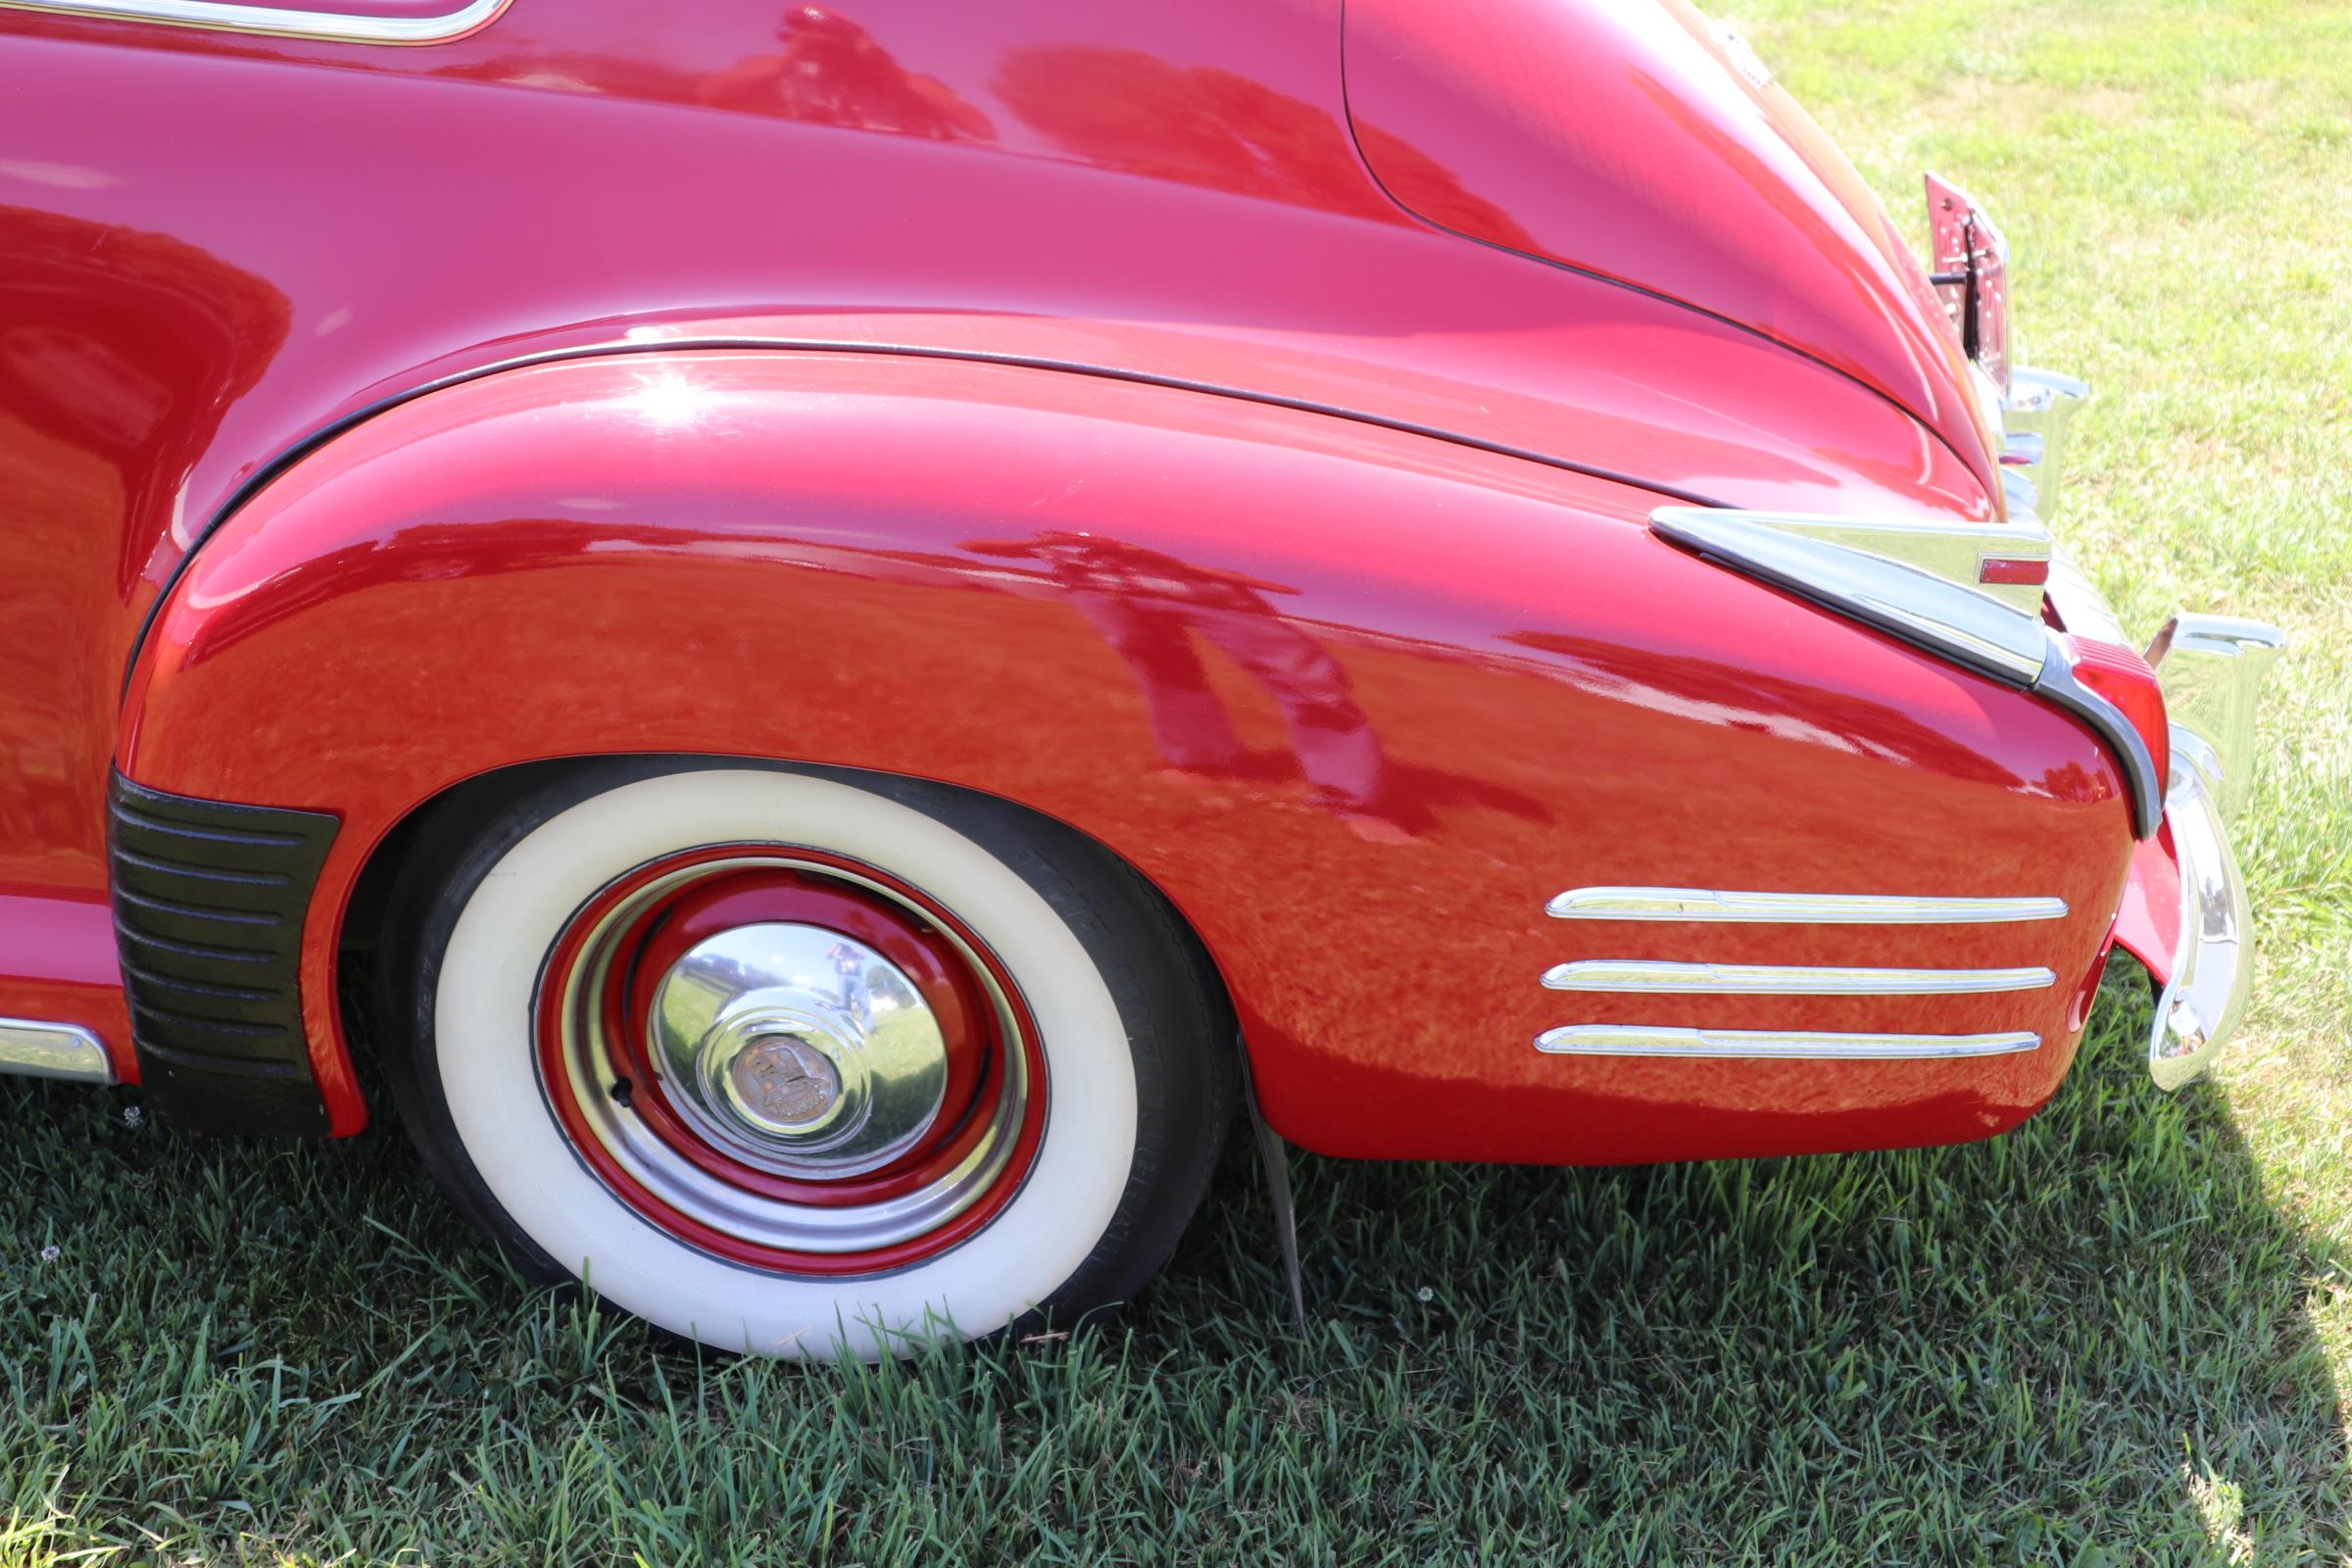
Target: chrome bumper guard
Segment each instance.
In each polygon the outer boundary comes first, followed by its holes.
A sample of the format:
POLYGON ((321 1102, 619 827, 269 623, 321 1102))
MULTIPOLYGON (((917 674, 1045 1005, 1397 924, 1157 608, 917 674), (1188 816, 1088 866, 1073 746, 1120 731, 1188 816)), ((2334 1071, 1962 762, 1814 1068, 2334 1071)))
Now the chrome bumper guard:
POLYGON ((2172 761, 2166 805, 2180 880, 2180 937, 2169 979, 2157 1004, 2149 1048, 2149 1071, 2159 1089, 2175 1090, 2202 1075, 2234 1031, 2247 1004, 2253 966, 2251 907, 2226 828, 2245 799, 2253 759, 2253 726, 2262 681, 2286 641, 2284 633, 2263 623, 2219 615, 2180 614, 2168 623, 2147 651, 2167 699, 2172 761))

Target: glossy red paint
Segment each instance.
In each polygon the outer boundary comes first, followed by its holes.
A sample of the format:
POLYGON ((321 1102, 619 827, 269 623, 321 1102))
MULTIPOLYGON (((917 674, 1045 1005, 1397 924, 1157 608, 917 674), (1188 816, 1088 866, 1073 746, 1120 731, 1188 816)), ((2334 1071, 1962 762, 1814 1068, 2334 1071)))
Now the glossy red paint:
POLYGON ((1596 466, 1707 497, 1822 511, 1895 506, 1984 515, 1991 507, 1984 453, 1948 443, 1847 378, 1733 323, 1464 242, 1407 217, 1364 172, 1344 123, 1337 0, 1223 0, 1115 8, 1068 0, 1001 5, 699 5, 691 24, 620 0, 514 7, 477 34, 433 48, 390 49, 0 12, 0 462, 21 504, 0 535, 0 582, 44 585, 0 660, 0 881, 80 898, 104 890, 100 814, 90 788, 111 750, 119 679, 142 614, 196 537, 243 482, 330 420, 441 375, 551 348, 640 337, 824 340, 1034 356, 1333 404, 1596 466))
MULTIPOLYGON (((177 587, 132 681, 122 757, 126 772, 160 788, 344 814, 313 909, 304 990, 319 1070, 353 1115, 331 1002, 335 927, 367 854, 410 810, 464 778, 528 759, 631 751, 774 757, 917 775, 1000 794, 1080 827, 1135 862, 1193 921, 1237 997, 1268 1115, 1289 1138, 1329 1153, 1487 1159, 1627 1160, 1952 1141, 2000 1131, 2041 1103, 2072 1056, 2072 990, 1936 1000, 1934 1029, 2037 1028, 2043 1050, 1972 1061, 1784 1063, 1547 1058, 1531 1048, 1541 1029, 1607 1017, 1623 1001, 1544 992, 1544 967, 1585 956, 2087 967, 2104 942, 2131 846, 2120 778, 2096 741, 2063 715, 1674 550, 1641 526, 1655 496, 1627 486, 1341 418, 1064 372, 898 356, 738 351, 601 357, 505 371, 410 402, 336 437, 233 515, 177 587), (1948 928, 1640 927, 1547 920, 1544 904, 1563 887, 1613 883, 2065 897, 2073 913, 2049 925, 1948 928)), ((1645 1003, 1645 1021, 1864 1029, 1922 1027, 1916 999, 1681 999, 1645 1003)))
MULTIPOLYGON (((109 760, 159 789, 334 811, 342 820, 306 933, 305 1020, 334 1132, 365 1122, 334 1006, 334 945, 365 858, 409 811, 464 778, 534 759, 640 751, 780 758, 914 773, 1006 796, 1092 832, 1152 877, 1196 925, 1234 990, 1274 1124, 1327 1152, 1540 1160, 1640 1159, 1956 1141, 2020 1120, 2064 1073, 2079 1023, 2071 991, 1938 1001, 1933 1028, 2036 1027, 2051 1043, 2025 1055, 1927 1063, 1667 1062, 1539 1056, 1540 1029, 1607 1018, 1607 1001, 1543 992, 1543 969, 1579 956, 2089 966, 2121 894, 2129 833, 2112 764, 2072 720, 1659 545, 1638 523, 1665 496, 1807 512, 1994 516, 1994 466, 1945 337, 1914 318, 1907 257, 1844 167, 1779 93, 1746 88, 1678 9, 1496 1, 1645 130, 1606 168, 1540 125, 1514 148, 1434 84, 1366 61, 1423 24, 1382 1, 1299 0, 760 3, 515 5, 465 39, 402 50, 0 11, 0 585, 16 635, 0 654, 0 1011, 90 1024, 133 1075, 106 924, 102 797, 109 760), (1553 892, 1597 883, 2065 896, 2074 913, 2046 927, 1682 930, 1545 920, 1553 892), (1656 195, 1708 191, 1731 227, 1656 195)), ((1912 1003, 1661 999, 1642 1021, 1865 1029, 1921 1026, 1912 1003)))
POLYGON ((1848 162, 1787 92, 1762 75, 1752 53, 1728 56, 1721 33, 1682 0, 1643 5, 1611 0, 1349 0, 1345 12, 1347 95, 1356 136, 1372 172, 1404 208, 1458 233, 1656 291, 1753 327, 1840 368, 1913 411, 1963 450, 2000 443, 1982 423, 1959 338, 1910 248, 1848 162))

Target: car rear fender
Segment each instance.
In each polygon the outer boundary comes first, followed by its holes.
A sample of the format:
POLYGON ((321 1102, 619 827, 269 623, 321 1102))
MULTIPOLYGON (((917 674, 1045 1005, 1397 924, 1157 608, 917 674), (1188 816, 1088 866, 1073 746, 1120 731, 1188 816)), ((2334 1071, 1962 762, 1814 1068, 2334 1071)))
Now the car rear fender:
POLYGON ((1654 491, 1299 409, 1030 368, 862 354, 705 351, 576 359, 502 371, 414 399, 343 431, 289 466, 213 532, 159 612, 130 682, 117 761, 137 788, 336 819, 304 922, 299 980, 308 1057, 334 1132, 365 1119, 335 1013, 337 937, 368 857, 417 808, 465 781, 523 762, 631 753, 777 759, 923 777, 1006 798, 1092 834, 1156 883, 1199 932, 1235 997, 1268 1116, 1292 1140, 1333 1154, 1579 1162, 1934 1143, 1990 1134, 2032 1112, 2064 1072, 2130 857, 2124 785, 2095 739, 2064 714, 1680 551, 1646 529, 1654 491), (2032 1036, 2033 1049, 1911 1059, 1685 1059, 1539 1050, 1552 1030, 1610 1025, 1796 1037, 2032 1036), (2050 971, 2031 990, 1722 994, 1545 984, 1576 963, 2050 971), (1561 894, 1633 888, 1925 901, 1908 920, 1658 918, 1558 906, 1561 894), (2022 896, 2056 909, 1990 922, 1965 910, 2022 896))

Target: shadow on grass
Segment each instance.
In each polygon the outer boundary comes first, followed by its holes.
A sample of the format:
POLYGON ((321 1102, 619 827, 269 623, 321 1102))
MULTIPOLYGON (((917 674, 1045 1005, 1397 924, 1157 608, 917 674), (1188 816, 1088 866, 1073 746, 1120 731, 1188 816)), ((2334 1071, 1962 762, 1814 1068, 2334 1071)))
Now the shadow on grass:
POLYGON ((2145 1000, 2113 984, 2058 1101, 2017 1134, 1961 1150, 1587 1172, 1299 1161, 1312 1325, 1288 1325, 1248 1140, 1235 1138, 1208 1205, 1161 1284, 1123 1317, 1073 1339, 925 1352, 905 1365, 811 1370, 698 1357, 589 1302, 525 1290, 447 1212, 391 1126, 352 1145, 215 1144, 129 1122, 110 1098, 52 1086, 0 1085, 0 1563, 42 1562, 78 1547, 220 1560, 630 1561, 1066 1562, 1804 1561, 2247 1560, 2342 1552, 2346 1458, 2338 1395, 2302 1306, 2313 1277, 2337 1265, 2266 1204, 2257 1172, 2211 1090, 2156 1095, 2137 1062, 2145 1000))
POLYGON ((1505 1517, 1579 1519, 1704 1558, 1789 1553, 1812 1560, 2079 1560, 2093 1546, 2135 1560, 2338 1558, 2352 1513, 2341 1399, 2304 1305, 2316 1280, 2344 1262, 2267 1203, 2260 1175, 2220 1096, 2206 1084, 2170 1098, 2152 1089, 2141 1062, 2150 1007, 2137 968, 2120 962, 2110 975, 2079 1062, 2050 1106, 2010 1136, 1959 1149, 1581 1172, 1301 1161, 1311 1299, 1410 1375, 1421 1451, 1395 1460, 1372 1445, 1354 1456, 1372 1492, 1410 1495, 1413 1470, 1501 1463, 1525 1494, 1505 1517))

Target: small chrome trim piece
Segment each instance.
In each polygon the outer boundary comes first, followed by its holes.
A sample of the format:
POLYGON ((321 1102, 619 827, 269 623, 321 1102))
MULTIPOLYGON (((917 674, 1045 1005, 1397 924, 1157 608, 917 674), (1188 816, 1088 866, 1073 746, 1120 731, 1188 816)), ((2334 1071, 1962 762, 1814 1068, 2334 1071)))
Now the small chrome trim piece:
POLYGON ((470 0, 452 12, 423 16, 384 16, 300 10, 223 0, 0 0, 0 8, 313 40, 389 45, 417 45, 450 41, 490 24, 510 0, 470 0))
POLYGON ((2262 682, 2288 640, 2282 631, 2261 622, 2230 616, 2184 613, 2174 616, 2152 641, 2145 655, 2163 690, 2177 756, 2183 746, 2205 775, 2205 782, 2223 821, 2231 819, 2243 803, 2254 755, 2254 725, 2262 682))
POLYGON ((2052 897, 1934 897, 1766 892, 1619 886, 1571 889, 1556 896, 1547 905, 1546 913, 1557 918, 1855 924, 1951 924, 2047 920, 2065 917, 2069 909, 2064 900, 2052 897))
POLYGON ((2058 372, 2021 367, 2014 369, 2002 405, 2002 423, 2008 444, 2012 449, 2025 450, 2022 443, 2033 442, 2033 454, 2022 469, 2033 485, 2038 512, 2044 519, 2055 515, 2059 501, 2066 432, 2070 419, 2090 399, 2090 388, 2082 381, 2058 372))
POLYGON ((109 1085, 116 1081, 111 1061, 100 1039, 91 1031, 75 1025, 0 1017, 0 1073, 109 1085))
POLYGON ((1675 1028, 1615 1025, 1575 1025, 1548 1030, 1535 1039, 1536 1050, 1548 1054, 1764 1059, 1931 1059, 1991 1055, 2034 1050, 2040 1046, 2039 1035, 2028 1032, 1952 1035, 1831 1033, 1675 1028))
POLYGON ((2047 968, 1945 969, 1872 967, 1809 967, 1641 960, 1590 959, 1557 964, 1545 972, 1541 983, 1549 990, 1595 993, 1883 996, 1991 993, 2044 989, 2055 983, 2055 974, 2047 968))

